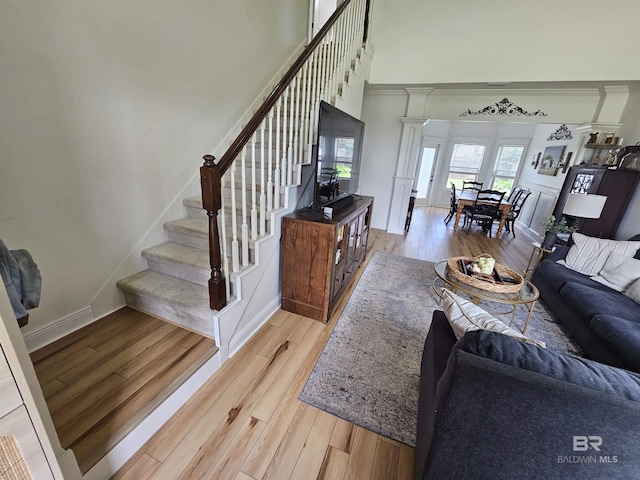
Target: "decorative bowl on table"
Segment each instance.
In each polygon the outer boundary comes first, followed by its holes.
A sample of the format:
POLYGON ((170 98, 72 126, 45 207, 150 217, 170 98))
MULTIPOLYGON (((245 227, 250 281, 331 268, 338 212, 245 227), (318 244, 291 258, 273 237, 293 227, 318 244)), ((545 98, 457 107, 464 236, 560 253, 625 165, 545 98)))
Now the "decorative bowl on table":
POLYGON ((495 263, 492 274, 482 273, 478 267, 478 263, 481 257, 461 257, 453 257, 448 260, 446 270, 449 275, 461 282, 480 289, 491 291, 498 293, 515 293, 519 291, 524 284, 524 280, 522 276, 514 270, 501 264, 495 263))

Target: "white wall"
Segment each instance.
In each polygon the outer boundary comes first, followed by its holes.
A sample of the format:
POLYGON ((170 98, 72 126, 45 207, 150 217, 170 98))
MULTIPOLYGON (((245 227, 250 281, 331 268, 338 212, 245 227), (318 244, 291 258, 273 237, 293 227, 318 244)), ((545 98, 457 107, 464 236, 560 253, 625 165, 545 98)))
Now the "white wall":
POLYGON ((402 123, 400 119, 406 113, 408 97, 404 92, 371 92, 365 94, 362 109, 362 119, 365 123, 365 132, 360 179, 360 194, 369 195, 375 197, 371 221, 371 227, 386 230, 389 217, 389 211, 393 186, 393 176, 398 159, 402 129, 402 123))
POLYGON ((491 168, 501 145, 508 144, 524 145, 526 158, 528 144, 536 129, 536 125, 528 123, 504 123, 469 121, 446 122, 438 121, 431 121, 423 128, 423 134, 431 138, 437 131, 441 131, 440 124, 451 125, 445 135, 443 146, 440 157, 437 163, 433 187, 434 191, 431 204, 445 207, 449 206, 450 187, 447 183, 449 168, 449 160, 451 156, 454 143, 465 142, 475 142, 487 145, 483 166, 478 176, 478 180, 488 186, 493 173, 491 168))
MULTIPOLYGON (((640 141, 640 90, 634 90, 631 94, 622 117, 623 126, 620 130, 619 135, 625 139, 625 145, 634 145, 640 141)), ((640 188, 638 186, 628 208, 628 214, 623 218, 615 238, 625 240, 635 235, 640 233, 640 188)))
MULTIPOLYGON (((214 150, 288 58, 305 39, 309 5, 306 0, 290 0, 218 2, 185 1, 87 2, 75 0, 65 2, 4 0, 0 17, 0 110, 0 236, 11 249, 29 249, 43 274, 41 307, 30 311, 31 319, 25 334, 87 309, 95 297, 164 212, 192 181, 201 163, 201 156, 214 150)), ((114 288, 110 288, 112 298, 99 306, 96 317, 123 303, 114 288)))
POLYGON ((521 171, 520 184, 532 192, 525 204, 518 220, 520 227, 528 228, 528 233, 535 238, 543 234, 541 226, 552 212, 567 174, 560 168, 555 176, 542 175, 533 163, 539 154, 543 155, 546 147, 555 146, 566 146, 565 154, 572 153, 570 164, 580 163, 580 143, 582 138, 575 125, 566 125, 572 135, 573 139, 555 140, 548 140, 549 136, 555 132, 562 125, 558 124, 542 124, 537 126, 531 141, 529 150, 521 171))
POLYGON ((395 84, 413 84, 463 82, 622 80, 640 79, 640 63, 638 59, 640 4, 637 0, 612 0, 605 2, 593 0, 546 0, 532 1, 494 0, 480 2, 476 0, 374 0, 371 32, 376 52, 370 83, 395 84))

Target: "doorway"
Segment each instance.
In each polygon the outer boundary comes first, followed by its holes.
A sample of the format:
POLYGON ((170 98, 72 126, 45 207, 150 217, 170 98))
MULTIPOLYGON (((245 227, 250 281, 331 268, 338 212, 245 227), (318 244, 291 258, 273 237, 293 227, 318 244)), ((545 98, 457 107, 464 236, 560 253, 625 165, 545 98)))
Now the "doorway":
POLYGON ((418 174, 414 188, 417 189, 415 205, 418 206, 427 206, 431 204, 430 200, 434 176, 435 166, 438 154, 439 146, 438 144, 428 143, 423 143, 418 169, 418 174))
POLYGON ((344 0, 311 0, 310 9, 309 34, 309 42, 317 34, 338 7, 344 0))

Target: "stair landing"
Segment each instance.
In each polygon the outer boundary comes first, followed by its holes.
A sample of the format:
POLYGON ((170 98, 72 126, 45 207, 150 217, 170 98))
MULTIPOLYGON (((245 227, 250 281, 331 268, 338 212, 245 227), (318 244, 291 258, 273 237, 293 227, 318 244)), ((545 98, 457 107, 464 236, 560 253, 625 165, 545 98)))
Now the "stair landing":
POLYGON ((218 351, 213 340, 129 308, 125 307, 30 354, 35 370, 62 446, 73 450, 83 475, 89 470, 218 351))

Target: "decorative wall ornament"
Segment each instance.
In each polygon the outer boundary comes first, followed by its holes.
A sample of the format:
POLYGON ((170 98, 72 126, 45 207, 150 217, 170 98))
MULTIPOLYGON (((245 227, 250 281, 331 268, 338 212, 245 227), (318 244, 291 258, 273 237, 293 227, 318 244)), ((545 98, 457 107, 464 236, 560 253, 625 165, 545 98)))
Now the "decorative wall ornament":
POLYGON ((547 114, 538 109, 536 112, 528 112, 511 102, 506 97, 502 100, 492 105, 490 105, 480 110, 473 112, 469 109, 465 112, 461 113, 460 116, 475 115, 511 116, 547 116, 547 114))
POLYGON ((547 138, 547 141, 559 140, 563 140, 567 139, 568 140, 573 139, 573 136, 566 124, 562 124, 558 129, 547 138))

